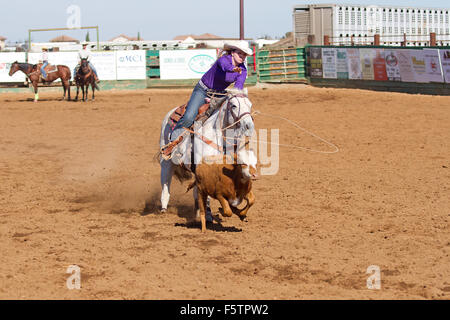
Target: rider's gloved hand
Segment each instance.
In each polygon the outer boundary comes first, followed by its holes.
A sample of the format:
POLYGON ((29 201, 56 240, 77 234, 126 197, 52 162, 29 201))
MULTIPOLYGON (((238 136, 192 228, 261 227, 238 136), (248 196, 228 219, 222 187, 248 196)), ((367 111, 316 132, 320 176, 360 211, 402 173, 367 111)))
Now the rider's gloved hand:
POLYGON ((236 67, 233 69, 233 73, 234 72, 241 74, 242 73, 242 69, 240 67, 236 67))

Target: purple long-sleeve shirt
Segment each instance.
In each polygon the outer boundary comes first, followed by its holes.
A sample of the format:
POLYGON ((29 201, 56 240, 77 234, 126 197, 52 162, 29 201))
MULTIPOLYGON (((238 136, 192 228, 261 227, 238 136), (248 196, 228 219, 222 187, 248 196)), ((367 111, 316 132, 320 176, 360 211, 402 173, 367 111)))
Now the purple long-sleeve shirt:
POLYGON ((237 88, 242 90, 247 76, 247 70, 244 63, 240 64, 239 66, 242 70, 241 74, 232 71, 235 67, 232 63, 232 55, 224 55, 218 59, 204 75, 201 79, 204 84, 211 89, 219 91, 223 91, 231 84, 235 82, 234 86, 237 88))

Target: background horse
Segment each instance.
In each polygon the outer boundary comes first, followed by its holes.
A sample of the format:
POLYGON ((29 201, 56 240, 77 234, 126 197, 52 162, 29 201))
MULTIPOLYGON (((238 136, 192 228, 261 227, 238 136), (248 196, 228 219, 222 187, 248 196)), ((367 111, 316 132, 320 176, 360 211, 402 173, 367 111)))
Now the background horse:
MULTIPOLYGON (((199 163, 206 156, 211 156, 223 154, 225 148, 227 152, 233 151, 234 144, 229 144, 230 131, 232 132, 234 140, 252 136, 254 132, 254 124, 251 115, 251 109, 252 105, 247 95, 242 93, 236 94, 230 90, 224 103, 212 113, 212 114, 202 125, 198 122, 194 123, 194 131, 193 138, 190 138, 191 133, 187 132, 184 133, 186 138, 173 150, 174 155, 172 159, 166 160, 160 157, 161 173, 161 184, 162 188, 161 199, 161 212, 166 212, 170 196, 170 188, 172 177, 175 171, 185 173, 186 171, 181 170, 181 165, 190 166, 193 158, 194 163, 199 163), (214 143, 212 144, 205 143, 205 138, 209 141, 214 143), (194 151, 192 155, 192 147, 194 151)), ((168 143, 171 131, 170 115, 178 108, 173 108, 165 117, 162 123, 160 138, 160 149, 168 143)), ((199 215, 198 208, 198 190, 194 186, 194 195, 196 214, 199 215)), ((187 179, 191 177, 188 174, 187 179)))
POLYGON ((83 58, 79 67, 77 73, 74 78, 77 86, 77 92, 75 100, 78 100, 79 89, 81 86, 83 96, 82 100, 87 102, 88 98, 88 93, 89 85, 91 85, 92 91, 92 102, 95 98, 95 89, 99 89, 95 81, 94 74, 92 70, 89 66, 87 59, 83 58))
POLYGON ((34 101, 37 102, 39 98, 38 91, 38 83, 50 83, 58 79, 61 79, 62 84, 64 91, 63 100, 65 100, 66 95, 66 91, 68 91, 68 99, 70 102, 70 86, 71 72, 69 68, 64 65, 50 66, 46 68, 47 75, 47 79, 45 81, 41 78, 41 74, 39 65, 34 65, 27 63, 20 63, 16 61, 11 65, 9 73, 9 77, 13 75, 18 71, 22 71, 28 78, 32 84, 34 88, 35 97, 34 101))

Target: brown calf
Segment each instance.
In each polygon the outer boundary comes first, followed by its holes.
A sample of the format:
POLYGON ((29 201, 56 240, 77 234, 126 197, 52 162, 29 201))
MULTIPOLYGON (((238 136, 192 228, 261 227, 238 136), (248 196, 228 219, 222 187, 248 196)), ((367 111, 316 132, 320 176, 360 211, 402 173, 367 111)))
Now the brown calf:
POLYGON ((256 168, 256 157, 252 150, 248 150, 242 149, 235 155, 233 163, 227 164, 231 162, 225 155, 221 160, 222 164, 215 163, 210 160, 206 159, 196 166, 195 181, 188 186, 188 191, 196 185, 198 187, 200 216, 202 226, 201 230, 205 233, 206 227, 205 213, 207 197, 209 196, 219 201, 223 210, 223 216, 230 217, 234 213, 239 216, 241 220, 245 219, 248 211, 255 201, 255 197, 252 191, 252 180, 257 179, 256 168), (244 199, 247 201, 247 205, 242 209, 237 208, 244 199))

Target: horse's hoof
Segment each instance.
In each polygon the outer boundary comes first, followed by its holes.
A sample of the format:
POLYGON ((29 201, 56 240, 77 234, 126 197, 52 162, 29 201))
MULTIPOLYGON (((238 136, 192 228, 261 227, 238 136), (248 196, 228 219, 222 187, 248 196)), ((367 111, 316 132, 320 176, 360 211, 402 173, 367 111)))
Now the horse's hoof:
POLYGON ((167 212, 167 208, 162 208, 160 211, 160 213, 166 213, 167 212))

